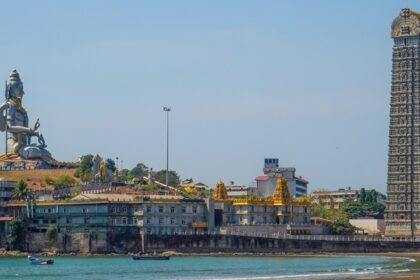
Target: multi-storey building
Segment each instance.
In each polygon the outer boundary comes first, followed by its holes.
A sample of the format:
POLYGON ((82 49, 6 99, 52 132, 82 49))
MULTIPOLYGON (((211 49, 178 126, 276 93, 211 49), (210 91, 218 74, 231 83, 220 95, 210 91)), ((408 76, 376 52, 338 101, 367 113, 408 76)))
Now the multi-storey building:
POLYGON ((392 77, 389 136, 387 203, 386 220, 386 235, 397 237, 409 237, 413 238, 420 235, 420 58, 420 14, 406 8, 401 10, 400 15, 393 21, 391 35, 394 41, 392 57, 392 77))
POLYGON ((264 170, 263 168, 264 175, 256 177, 257 187, 259 194, 263 196, 272 196, 276 187, 276 182, 279 177, 285 177, 286 179, 290 194, 294 197, 299 197, 307 195, 307 188, 308 182, 300 176, 298 178, 295 174, 297 168, 291 167, 279 167, 279 160, 276 158, 266 158, 264 161, 264 170))
POLYGON ((16 187, 16 182, 3 179, 0 178, 0 217, 5 215, 6 213, 6 209, 8 202, 12 197, 15 189, 16 187))
POLYGON ((335 209, 339 209, 340 205, 347 199, 350 199, 356 202, 360 195, 360 190, 352 190, 350 186, 346 188, 341 188, 337 190, 321 190, 312 192, 311 195, 315 202, 322 205, 327 208, 335 209))
POLYGON ((138 198, 134 200, 119 201, 99 200, 92 199, 84 201, 61 201, 39 202, 28 207, 22 202, 14 203, 10 205, 11 215, 18 216, 29 217, 29 222, 30 230, 36 232, 46 232, 48 228, 53 227, 60 233, 86 233, 127 232, 138 233, 141 231, 150 234, 200 233, 207 232, 208 225, 207 220, 207 207, 204 200, 190 200, 186 199, 174 200, 155 200, 144 198, 138 198), (29 208, 30 214, 26 213, 29 208))

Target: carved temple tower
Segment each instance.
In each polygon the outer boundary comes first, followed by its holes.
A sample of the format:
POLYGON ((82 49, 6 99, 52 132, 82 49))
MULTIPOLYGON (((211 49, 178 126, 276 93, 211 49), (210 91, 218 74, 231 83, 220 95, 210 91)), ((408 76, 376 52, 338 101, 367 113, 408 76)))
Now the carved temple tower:
POLYGON ((420 14, 408 9, 402 9, 400 15, 393 21, 391 35, 394 41, 392 60, 392 80, 389 137, 387 201, 387 208, 385 216, 386 224, 386 236, 409 238, 420 236, 420 46, 420 14))

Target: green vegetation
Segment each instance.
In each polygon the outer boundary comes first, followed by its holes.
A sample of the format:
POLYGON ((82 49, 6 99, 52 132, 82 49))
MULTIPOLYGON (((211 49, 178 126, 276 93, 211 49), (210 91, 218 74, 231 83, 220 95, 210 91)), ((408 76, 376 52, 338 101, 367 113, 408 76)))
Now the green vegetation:
POLYGON ((70 197, 74 197, 78 195, 82 192, 82 188, 77 186, 78 187, 73 187, 71 190, 70 197))
POLYGON ((152 184, 149 184, 142 186, 144 190, 149 191, 147 192, 152 192, 160 189, 161 187, 161 186, 155 183, 150 183, 152 184))
POLYGON ((22 250, 23 248, 24 243, 25 239, 25 221, 24 219, 19 217, 14 217, 16 218, 13 218, 9 225, 10 229, 10 231, 7 237, 7 243, 10 249, 17 250, 22 250))
MULTIPOLYGON (((178 172, 172 171, 174 170, 169 170, 168 173, 168 184, 171 186, 175 186, 179 184, 180 183, 180 179, 177 173, 178 172)), ((155 179, 157 181, 165 184, 166 182, 166 170, 160 170, 153 174, 153 176, 155 179)))
POLYGON ((26 199, 28 194, 27 185, 25 181, 24 180, 20 180, 17 184, 14 192, 15 196, 16 196, 20 199, 26 199))
POLYGON ((351 219, 356 218, 365 217, 369 216, 370 217, 382 218, 385 210, 385 205, 379 202, 385 199, 385 195, 380 193, 375 190, 371 190, 367 191, 362 187, 360 194, 359 199, 355 201, 351 199, 347 199, 340 205, 340 209, 351 219))
POLYGON ((81 179, 83 181, 87 181, 91 180, 92 176, 92 174, 91 170, 93 166, 93 160, 94 156, 91 154, 87 154, 89 155, 85 155, 80 158, 80 167, 77 168, 75 172, 74 176, 81 179))
POLYGON ((331 230, 333 234, 344 235, 348 235, 353 234, 356 228, 352 225, 349 222, 348 218, 343 217, 339 217, 341 218, 334 219, 331 225, 331 230))
POLYGON ((47 228, 46 233, 47 236, 49 240, 54 240, 57 236, 57 229, 55 227, 51 227, 51 226, 47 228))
POLYGON ((114 160, 108 158, 108 159, 105 160, 105 165, 107 169, 113 171, 111 172, 115 172, 117 169, 116 164, 114 160))
POLYGON ((46 184, 56 186, 54 187, 63 186, 72 186, 77 182, 76 179, 70 176, 66 175, 62 175, 58 177, 54 177, 46 176, 44 180, 46 184))
POLYGON ((132 176, 138 178, 142 179, 145 176, 147 176, 148 168, 145 164, 141 163, 138 163, 130 172, 132 176))
POLYGON ((334 209, 326 208, 321 205, 316 203, 312 203, 310 207, 310 215, 313 217, 320 217, 331 221, 330 227, 333 234, 346 235, 354 233, 355 227, 350 224, 348 216, 340 209, 334 209))

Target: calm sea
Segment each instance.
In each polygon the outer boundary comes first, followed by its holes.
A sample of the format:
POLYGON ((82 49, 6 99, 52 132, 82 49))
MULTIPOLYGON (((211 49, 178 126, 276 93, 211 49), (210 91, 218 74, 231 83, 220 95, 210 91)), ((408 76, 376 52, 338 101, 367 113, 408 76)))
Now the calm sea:
POLYGON ((57 279, 61 280, 80 279, 96 280, 135 279, 206 279, 257 280, 280 279, 299 279, 303 278, 334 279, 341 277, 356 277, 368 276, 373 274, 394 273, 405 271, 418 271, 418 265, 414 259, 373 256, 360 256, 308 257, 304 256, 288 257, 172 257, 170 261, 134 261, 129 257, 54 257, 55 264, 46 266, 30 265, 26 259, 21 257, 9 258, 0 258, 0 279, 57 279))

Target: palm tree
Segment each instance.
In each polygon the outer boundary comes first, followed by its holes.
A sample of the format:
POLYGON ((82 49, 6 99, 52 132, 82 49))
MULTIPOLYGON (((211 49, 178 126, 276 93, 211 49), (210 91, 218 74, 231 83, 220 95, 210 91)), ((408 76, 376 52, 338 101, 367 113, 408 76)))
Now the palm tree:
POLYGON ((24 199, 26 200, 28 193, 27 189, 27 185, 24 180, 20 180, 17 184, 14 192, 15 196, 19 198, 20 199, 24 199))
POLYGON ((24 180, 20 180, 17 184, 16 187, 15 192, 14 192, 17 197, 22 200, 25 200, 26 204, 27 217, 30 218, 31 218, 31 207, 35 197, 34 197, 33 193, 32 193, 28 191, 26 182, 24 180))

